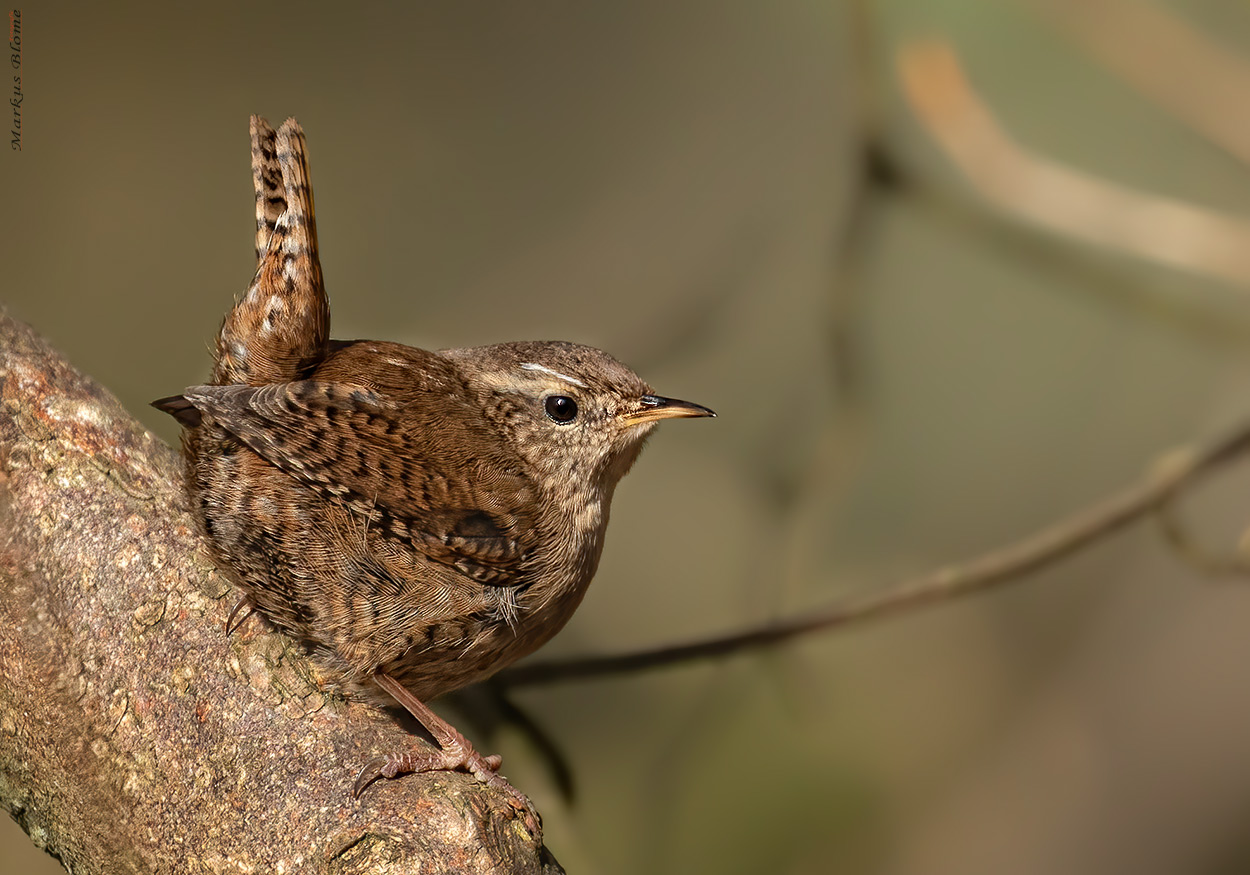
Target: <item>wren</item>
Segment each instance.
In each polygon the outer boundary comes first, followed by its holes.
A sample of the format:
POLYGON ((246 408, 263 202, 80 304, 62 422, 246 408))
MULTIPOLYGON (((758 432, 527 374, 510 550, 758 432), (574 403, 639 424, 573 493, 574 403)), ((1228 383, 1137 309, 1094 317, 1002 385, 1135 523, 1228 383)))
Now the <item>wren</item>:
POLYGON ((568 621, 587 589, 599 561, 614 488, 634 462, 658 420, 715 415, 706 407, 657 395, 632 370, 600 350, 568 342, 519 342, 432 352, 388 342, 329 340, 329 302, 322 282, 304 137, 293 118, 276 131, 254 115, 250 131, 257 221, 255 278, 223 322, 209 383, 152 403, 182 423, 186 481, 196 519, 217 563, 265 618, 311 647, 344 686, 384 702, 388 696, 407 708, 439 743, 374 759, 359 771, 354 795, 374 779, 408 772, 461 769, 504 791, 535 833, 540 826, 532 805, 499 774, 500 758, 481 754, 424 702, 487 677, 545 643, 568 621))

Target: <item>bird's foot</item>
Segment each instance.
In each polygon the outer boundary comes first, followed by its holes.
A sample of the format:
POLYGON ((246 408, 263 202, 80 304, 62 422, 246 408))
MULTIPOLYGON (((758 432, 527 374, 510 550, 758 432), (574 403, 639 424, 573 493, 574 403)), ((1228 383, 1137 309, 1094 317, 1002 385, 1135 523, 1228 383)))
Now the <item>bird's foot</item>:
POLYGON ((505 795, 509 803, 523 819, 528 831, 536 838, 541 837, 541 817, 529 799, 512 785, 498 770, 502 761, 498 755, 483 756, 465 742, 465 746, 448 749, 427 748, 377 757, 366 764, 357 775, 353 788, 353 796, 358 797, 368 785, 379 777, 390 779, 403 774, 436 771, 464 771, 470 773, 479 781, 505 795))
POLYGON ((484 784, 502 793, 521 816, 529 832, 537 839, 541 838, 541 818, 531 801, 498 772, 503 759, 496 755, 484 756, 477 752, 470 742, 450 724, 438 716, 399 682, 383 671, 374 674, 375 681, 405 707, 433 736, 440 747, 433 749, 414 750, 375 758, 366 764, 358 774, 353 787, 353 795, 357 798, 367 785, 379 777, 392 778, 405 773, 436 771, 467 771, 484 784))

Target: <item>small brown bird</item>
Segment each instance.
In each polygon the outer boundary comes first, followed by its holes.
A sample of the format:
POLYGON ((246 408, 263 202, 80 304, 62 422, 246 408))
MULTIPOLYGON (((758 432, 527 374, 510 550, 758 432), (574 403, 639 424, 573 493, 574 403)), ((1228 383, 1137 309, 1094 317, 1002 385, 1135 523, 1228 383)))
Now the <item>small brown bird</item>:
POLYGON ((211 383, 153 403, 183 423, 187 481, 198 521, 216 557, 253 605, 275 624, 315 648, 349 687, 391 695, 432 733, 442 749, 422 748, 376 759, 360 770, 354 793, 377 777, 437 769, 462 769, 510 793, 535 832, 539 823, 530 803, 498 774, 499 757, 484 757, 423 702, 484 678, 538 648, 563 626, 579 604, 598 564, 613 492, 662 418, 714 416, 706 407, 656 395, 634 372, 600 350, 565 342, 523 342, 431 352, 382 341, 329 341, 329 308, 321 278, 302 130, 291 118, 275 133, 263 119, 252 117, 252 151, 257 200, 257 275, 222 327, 211 383))

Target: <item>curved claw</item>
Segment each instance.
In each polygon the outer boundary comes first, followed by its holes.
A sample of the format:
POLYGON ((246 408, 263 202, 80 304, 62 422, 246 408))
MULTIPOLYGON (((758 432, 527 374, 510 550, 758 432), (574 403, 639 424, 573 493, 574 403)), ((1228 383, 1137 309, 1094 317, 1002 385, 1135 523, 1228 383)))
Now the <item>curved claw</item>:
POLYGON ((360 770, 354 782, 352 792, 353 798, 358 798, 366 787, 379 777, 394 777, 395 771, 390 757, 375 757, 365 764, 360 770), (391 766, 391 774, 387 774, 387 766, 391 766))
POLYGON ((227 618, 225 625, 225 632, 227 637, 239 629, 242 625, 251 615, 255 611, 255 607, 248 596, 243 596, 234 606, 227 618), (236 616, 245 608, 247 609, 243 616, 235 622, 236 616))

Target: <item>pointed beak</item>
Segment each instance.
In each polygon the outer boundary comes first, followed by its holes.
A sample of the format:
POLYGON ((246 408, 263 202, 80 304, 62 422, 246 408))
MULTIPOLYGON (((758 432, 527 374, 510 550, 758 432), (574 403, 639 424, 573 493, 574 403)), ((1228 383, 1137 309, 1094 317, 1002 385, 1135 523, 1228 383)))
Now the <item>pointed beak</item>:
POLYGON ((621 413, 620 418, 632 425, 648 423, 670 418, 705 417, 715 417, 716 415, 711 409, 694 403, 655 395, 643 395, 639 400, 637 409, 621 413))

